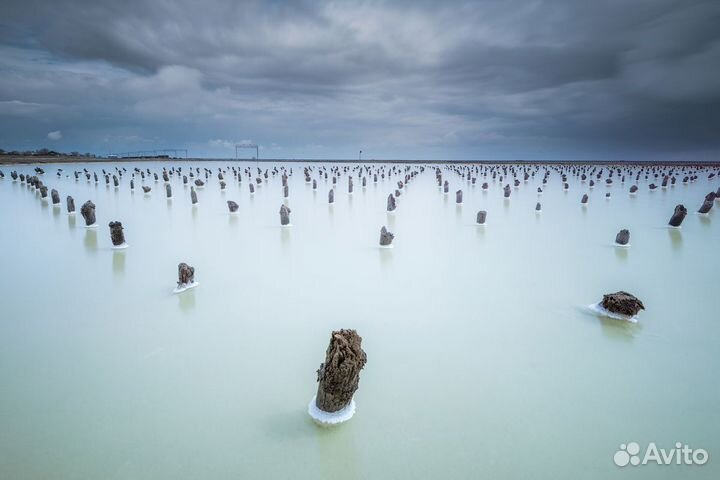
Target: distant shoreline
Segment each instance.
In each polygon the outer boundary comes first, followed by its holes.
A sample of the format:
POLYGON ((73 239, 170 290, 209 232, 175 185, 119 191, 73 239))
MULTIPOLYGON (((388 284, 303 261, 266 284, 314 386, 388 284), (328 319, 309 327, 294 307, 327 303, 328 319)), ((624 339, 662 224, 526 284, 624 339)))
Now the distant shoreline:
POLYGON ((656 161, 648 160, 642 161, 634 160, 490 160, 385 160, 371 159, 367 160, 343 159, 263 159, 259 160, 249 159, 219 158, 164 158, 152 157, 118 158, 97 157, 93 158, 66 156, 16 156, 2 155, 0 159, 0 165, 62 164, 83 163, 128 163, 151 162, 177 163, 202 162, 247 162, 268 164, 273 163, 331 163, 374 164, 509 164, 543 165, 572 164, 581 165, 622 165, 691 166, 720 166, 720 161, 656 161))

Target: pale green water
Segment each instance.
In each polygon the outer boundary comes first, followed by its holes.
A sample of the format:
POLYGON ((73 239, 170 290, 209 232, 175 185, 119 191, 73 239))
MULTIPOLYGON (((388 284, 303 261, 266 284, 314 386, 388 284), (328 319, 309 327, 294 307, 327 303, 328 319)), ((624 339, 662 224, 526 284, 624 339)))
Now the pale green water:
MULTIPOLYGON (((707 219, 694 214, 706 194, 720 185, 702 173, 697 183, 649 192, 643 178, 636 198, 626 195, 630 184, 589 188, 572 177, 566 194, 556 173, 542 197, 543 214, 534 214, 540 175, 513 191, 509 203, 502 199, 502 184, 491 181, 486 193, 447 171, 451 195, 443 197, 429 168, 403 191, 395 217, 387 217, 384 204, 398 177, 362 188, 355 174, 355 194, 348 197, 346 176, 340 179, 334 207, 327 206, 328 181, 320 180, 317 194, 303 180, 301 164, 289 164, 292 229, 280 229, 281 184, 279 174, 249 197, 247 176, 239 186, 227 173, 228 192, 221 193, 213 174, 194 210, 179 178, 173 178, 174 200, 167 202, 163 184, 148 180, 153 196, 129 192, 130 163, 119 190, 72 179, 72 169, 101 170, 98 164, 61 165, 71 178, 56 178, 56 166, 45 166, 44 184, 60 191, 63 207, 56 210, 20 182, 12 183, 7 165, 0 183, 0 479, 269 479, 684 478, 717 478, 720 473, 720 391, 716 374, 720 358, 718 307, 720 223, 716 206, 707 219), (355 399, 359 410, 351 421, 330 431, 316 427, 305 413, 332 329, 357 328, 369 358, 355 399), (631 441, 671 448, 677 440, 708 451, 711 459, 705 466, 615 467, 612 458, 619 445, 631 441), (598 319, 583 307, 620 288, 636 294, 647 305, 637 325, 598 319), (84 229, 82 217, 68 218, 63 204, 70 193, 78 208, 89 198, 97 205, 98 231, 84 229), (179 261, 194 265, 200 286, 181 295, 173 295, 179 261), (129 250, 111 251, 108 221, 122 220, 129 250), (663 228, 678 202, 690 211, 680 232, 663 228), (610 246, 619 228, 630 228, 632 248, 623 252, 610 246), (382 224, 396 234, 394 250, 376 247, 382 224), (488 209, 487 227, 474 226, 476 211, 488 209), (226 199, 241 204, 237 217, 227 215, 226 199), (454 205, 454 190, 466 193, 463 207, 454 205), (589 207, 580 208, 580 196, 590 193, 589 207)), ((225 161, 192 164, 209 168, 237 164, 225 161)), ((160 172, 161 163, 142 163, 140 167, 160 172)))

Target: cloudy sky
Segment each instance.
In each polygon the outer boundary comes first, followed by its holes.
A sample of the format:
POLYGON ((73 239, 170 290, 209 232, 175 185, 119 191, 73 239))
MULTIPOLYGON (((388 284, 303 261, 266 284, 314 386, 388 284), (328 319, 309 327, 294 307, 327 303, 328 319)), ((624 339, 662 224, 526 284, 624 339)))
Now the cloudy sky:
POLYGON ((191 156, 231 157, 236 142, 257 142, 265 158, 357 158, 359 149, 365 158, 470 159, 550 158, 555 159, 720 159, 720 2, 685 0, 529 0, 352 2, 103 0, 2 0, 0 23, 0 149, 41 148, 100 153, 167 148, 188 148, 191 156))

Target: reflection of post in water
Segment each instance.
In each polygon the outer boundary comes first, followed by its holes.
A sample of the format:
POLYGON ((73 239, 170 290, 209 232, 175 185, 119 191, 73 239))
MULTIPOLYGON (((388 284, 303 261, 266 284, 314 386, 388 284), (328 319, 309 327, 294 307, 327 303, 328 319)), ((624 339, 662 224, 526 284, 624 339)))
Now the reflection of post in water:
POLYGON ((185 313, 189 313, 191 311, 195 308, 195 289, 191 289, 178 296, 177 294, 179 309, 185 313))
POLYGON ((627 261, 628 255, 628 248, 621 247, 615 246, 614 248, 616 257, 620 260, 624 262, 627 261))
POLYGON ((343 478, 343 480, 355 480, 361 478, 359 474, 357 453, 352 429, 349 425, 338 428, 316 428, 319 451, 318 458, 320 462, 321 472, 320 478, 343 478))
POLYGON ((333 203, 329 203, 327 207, 328 211, 329 223, 332 228, 334 226, 334 222, 335 212, 334 214, 335 207, 333 203))
POLYGON ((632 342, 642 327, 640 323, 635 323, 617 320, 604 317, 600 319, 603 334, 610 339, 626 342, 632 342))
POLYGON ((290 229, 286 228, 280 228, 281 236, 281 243, 283 247, 287 247, 289 245, 290 235, 290 229))
POLYGON ((680 230, 676 228, 668 228, 668 232, 670 237, 671 242, 671 246, 673 250, 678 251, 682 248, 682 234, 680 230))
POLYGON ((91 251, 97 250, 97 230, 94 228, 87 228, 85 231, 84 244, 87 250, 93 250, 91 251))
POLYGON ((126 254, 125 250, 113 250, 113 258, 112 262, 113 272, 116 275, 120 275, 124 273, 125 268, 126 254))
POLYGON ((475 226, 475 228, 477 237, 484 240, 485 238, 486 233, 486 229, 484 224, 479 224, 475 226))
POLYGON ((392 249, 383 248, 379 248, 378 251, 379 251, 380 259, 381 263, 383 267, 389 266, 389 265, 392 260, 392 249))
POLYGON ((699 216, 701 225, 705 228, 709 227, 711 224, 711 222, 709 216, 705 215, 697 215, 699 216))

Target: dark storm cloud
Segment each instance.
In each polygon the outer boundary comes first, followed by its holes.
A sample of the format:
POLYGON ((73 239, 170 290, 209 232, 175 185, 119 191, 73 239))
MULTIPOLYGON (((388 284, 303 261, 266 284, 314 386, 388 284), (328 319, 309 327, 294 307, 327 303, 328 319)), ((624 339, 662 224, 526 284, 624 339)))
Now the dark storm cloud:
POLYGON ((486 158, 491 157, 672 158, 681 154, 715 155, 720 149, 720 28, 720 4, 712 1, 656 0, 585 2, 572 1, 388 2, 246 2, 26 0, 4 2, 0 31, 0 146, 40 146, 50 131, 62 131, 61 145, 105 151, 188 145, 198 154, 230 155, 233 142, 249 138, 262 144, 266 156, 352 157, 360 147, 378 157, 486 158))

